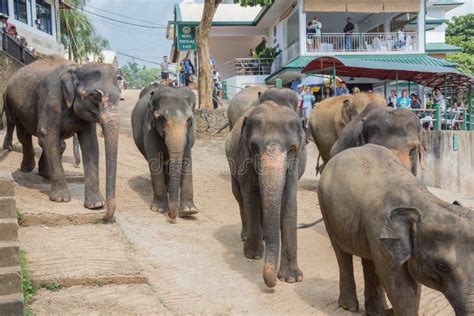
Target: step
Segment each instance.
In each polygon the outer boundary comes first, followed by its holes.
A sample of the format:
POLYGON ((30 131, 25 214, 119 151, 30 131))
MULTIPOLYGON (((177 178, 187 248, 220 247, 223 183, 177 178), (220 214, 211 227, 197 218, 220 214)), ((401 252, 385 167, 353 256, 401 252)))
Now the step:
POLYGON ((33 282, 38 285, 51 284, 67 287, 78 285, 132 284, 133 283, 147 283, 148 279, 141 273, 142 269, 133 257, 132 248, 125 239, 116 225, 100 225, 53 226, 55 227, 42 226, 21 227, 19 231, 21 249, 26 251, 27 267, 33 282))
POLYGON ((19 265, 19 247, 18 242, 0 242, 0 268, 5 267, 19 265))
POLYGON ((13 266, 7 267, 0 268, 0 295, 8 295, 18 293, 22 293, 22 283, 20 269, 18 266, 13 266))
POLYGON ((163 315, 170 314, 160 302, 158 298, 149 285, 143 284, 129 284, 125 285, 108 285, 100 287, 80 286, 75 286, 57 291, 39 290, 30 307, 35 315, 41 315, 163 315))
POLYGON ((23 315, 23 294, 21 293, 15 293, 17 294, 6 295, 0 296, 0 315, 10 316, 19 316, 23 315))
POLYGON ((17 232, 18 228, 17 219, 15 218, 12 218, 8 219, 0 219, 0 241, 5 242, 9 242, 16 241, 18 237, 18 233, 17 232))

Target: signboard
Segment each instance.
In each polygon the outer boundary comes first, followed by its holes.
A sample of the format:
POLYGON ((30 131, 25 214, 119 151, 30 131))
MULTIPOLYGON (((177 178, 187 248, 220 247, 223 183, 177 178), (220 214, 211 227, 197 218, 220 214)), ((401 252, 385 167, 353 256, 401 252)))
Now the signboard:
POLYGON ((197 26, 185 25, 178 25, 177 31, 177 43, 178 51, 195 51, 196 49, 196 36, 197 26))

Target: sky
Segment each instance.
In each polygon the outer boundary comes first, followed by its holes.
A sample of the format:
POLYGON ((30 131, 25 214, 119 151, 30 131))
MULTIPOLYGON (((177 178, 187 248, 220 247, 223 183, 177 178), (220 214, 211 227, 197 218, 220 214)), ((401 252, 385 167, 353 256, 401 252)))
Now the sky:
MULTIPOLYGON (((84 9, 92 13, 85 12, 92 22, 95 27, 98 34, 108 39, 110 43, 110 48, 119 52, 154 62, 160 63, 164 55, 169 55, 171 47, 172 41, 166 39, 166 28, 145 28, 128 25, 97 16, 100 15, 120 21, 156 27, 166 27, 168 20, 174 20, 174 4, 181 2, 180 0, 90 0, 84 9), (143 21, 133 20, 138 19, 143 21), (126 18, 130 17, 134 19, 126 18)), ((118 54, 119 64, 124 66, 127 61, 131 61, 132 58, 118 54)), ((139 60, 135 60, 138 64, 150 67, 156 67, 157 65, 139 60)))

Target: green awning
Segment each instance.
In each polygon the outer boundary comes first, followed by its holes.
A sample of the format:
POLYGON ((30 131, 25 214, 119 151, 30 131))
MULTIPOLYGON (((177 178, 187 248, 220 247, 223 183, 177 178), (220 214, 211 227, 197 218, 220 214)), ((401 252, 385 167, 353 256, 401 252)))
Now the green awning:
POLYGON ((426 52, 429 53, 453 53, 462 51, 462 48, 452 45, 444 43, 426 43, 426 52))

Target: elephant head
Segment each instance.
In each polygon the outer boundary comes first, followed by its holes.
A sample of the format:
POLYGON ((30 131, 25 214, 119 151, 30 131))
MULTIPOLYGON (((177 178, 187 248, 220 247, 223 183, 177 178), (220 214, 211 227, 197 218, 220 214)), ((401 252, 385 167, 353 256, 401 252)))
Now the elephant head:
POLYGON ((423 159, 424 154, 427 149, 427 143, 426 134, 417 116, 409 110, 402 109, 398 110, 393 110, 386 108, 373 110, 369 113, 364 120, 361 134, 362 142, 375 144, 387 147, 396 155, 406 168, 416 175, 418 168, 418 162, 423 170, 424 166, 423 159))
POLYGON ((343 105, 341 111, 341 122, 342 126, 346 126, 350 121, 356 117, 370 104, 374 108, 376 107, 383 108, 387 106, 387 102, 384 97, 376 93, 370 93, 372 94, 364 93, 358 93, 352 97, 348 97, 347 99, 343 101, 343 105))
POLYGON ((148 113, 150 125, 165 142, 169 155, 169 216, 172 220, 176 219, 179 208, 179 204, 181 181, 181 176, 183 164, 188 162, 183 161, 184 154, 187 146, 191 146, 189 141, 192 137, 195 127, 193 114, 196 103, 196 98, 193 92, 187 88, 180 88, 178 89, 165 86, 162 86, 151 92, 150 101, 148 107, 148 113))
POLYGON ((259 102, 262 103, 266 101, 272 101, 280 105, 286 106, 296 111, 299 104, 299 99, 297 94, 293 90, 286 88, 279 89, 277 88, 271 88, 259 94, 259 102))
POLYGON ((441 201, 430 207, 437 209, 428 209, 424 211, 439 215, 432 220, 424 219, 423 212, 415 208, 405 207, 397 208, 391 211, 386 219, 380 238, 382 243, 393 259, 399 265, 407 263, 408 270, 415 279, 427 286, 442 292, 447 298, 457 315, 470 315, 474 314, 474 256, 474 222, 471 210, 458 205, 451 205, 441 201))
POLYGON ((76 65, 67 66, 68 68, 62 76, 61 81, 62 92, 66 105, 70 109, 79 117, 86 121, 100 124, 103 130, 104 134, 106 157, 106 204, 107 208, 104 220, 109 220, 113 218, 116 206, 115 193, 118 141, 119 131, 119 109, 120 91, 118 83, 116 79, 116 70, 112 65, 93 63, 88 63, 82 66, 76 65))
POLYGON ((280 242, 281 212, 282 206, 288 209, 292 216, 296 216, 296 196, 294 196, 294 206, 291 201, 290 192, 296 193, 296 188, 293 192, 289 186, 297 184, 297 180, 301 173, 299 159, 305 160, 305 136, 301 120, 292 109, 285 106, 281 106, 271 101, 266 101, 255 108, 252 112, 248 112, 242 125, 240 146, 244 148, 243 156, 251 161, 251 165, 255 167, 255 181, 259 183, 261 204, 263 219, 263 235, 265 243, 265 258, 263 276, 266 285, 270 287, 275 286, 276 282, 280 251, 280 242))

